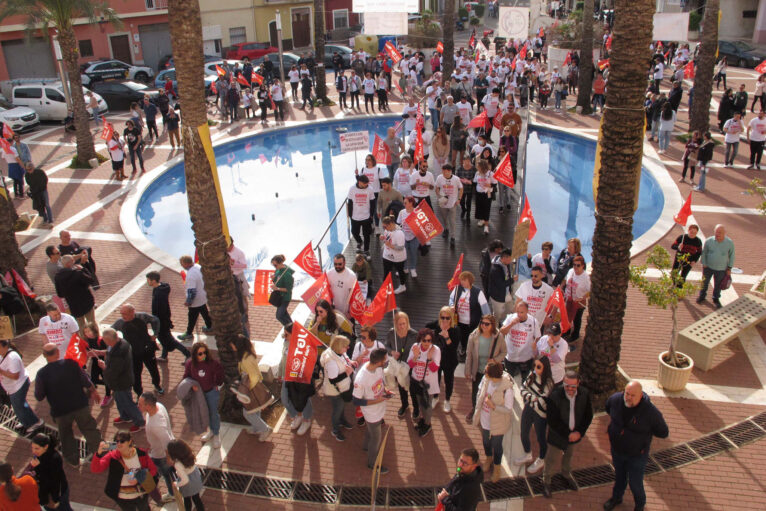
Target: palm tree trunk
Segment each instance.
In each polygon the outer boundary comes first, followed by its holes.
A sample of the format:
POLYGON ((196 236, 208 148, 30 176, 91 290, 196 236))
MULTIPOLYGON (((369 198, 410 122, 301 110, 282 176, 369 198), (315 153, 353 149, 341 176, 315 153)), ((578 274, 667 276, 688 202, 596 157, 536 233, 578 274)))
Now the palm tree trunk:
POLYGON ((581 107, 582 114, 591 114, 591 105, 590 101, 591 95, 593 72, 593 16, 594 0, 585 0, 582 13, 582 37, 580 47, 578 94, 576 105, 581 107))
POLYGON ((718 41, 718 24, 719 0, 707 0, 704 13, 702 39, 698 56, 694 85, 694 92, 690 117, 690 132, 698 130, 702 133, 708 131, 710 115, 710 103, 712 95, 712 85, 718 41))
POLYGON ((17 214, 9 193, 6 188, 5 193, 5 199, 0 192, 0 273, 5 274, 9 269, 14 269, 29 283, 26 271, 27 258, 21 252, 15 235, 14 226, 18 218, 17 214))
POLYGON ((442 86, 449 92, 450 77, 454 70, 454 40, 455 18, 455 0, 445 0, 444 13, 442 27, 443 36, 442 81, 442 86))
POLYGON ((328 103, 326 80, 326 71, 324 63, 325 47, 325 4, 324 0, 314 0, 314 25, 315 47, 316 71, 316 83, 315 90, 317 98, 322 100, 324 104, 328 103))
POLYGON ((619 359, 628 284, 633 217, 636 205, 643 150, 645 114, 642 104, 646 85, 646 63, 649 57, 654 7, 653 0, 615 0, 614 42, 612 46, 610 79, 600 137, 600 154, 601 164, 596 203, 596 224, 593 240, 591 285, 592 292, 588 310, 589 315, 580 368, 583 383, 593 392, 602 396, 614 389, 617 363, 619 359))
MULTIPOLYGON (((170 33, 175 60, 179 95, 183 110, 181 131, 184 154, 185 177, 189 212, 195 237, 195 243, 199 256, 220 360, 224 367, 227 384, 239 377, 236 358, 229 346, 229 341, 241 333, 240 315, 227 250, 227 241, 222 229, 222 216, 213 177, 213 169, 206 155, 198 128, 208 126, 204 92, 202 35, 199 0, 169 0, 170 33)), ((221 413, 225 420, 242 422, 240 406, 232 394, 224 386, 220 407, 221 413)), ((205 130, 206 142, 210 144, 209 135, 205 130)))
POLYGON ((66 68, 71 94, 71 99, 73 107, 77 152, 77 159, 80 165, 86 165, 90 159, 96 158, 96 152, 93 137, 90 131, 89 116, 86 107, 82 91, 83 90, 78 60, 79 53, 74 32, 71 25, 59 26, 59 33, 58 38, 66 68))

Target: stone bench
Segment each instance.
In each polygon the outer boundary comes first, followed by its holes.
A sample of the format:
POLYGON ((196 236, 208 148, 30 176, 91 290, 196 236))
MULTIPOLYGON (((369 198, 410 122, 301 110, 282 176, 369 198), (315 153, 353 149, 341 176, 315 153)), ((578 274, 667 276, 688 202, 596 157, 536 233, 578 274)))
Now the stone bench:
POLYGON ((693 359, 696 366, 705 371, 711 369, 715 352, 737 337, 747 328, 766 320, 766 300, 760 298, 750 294, 746 294, 729 304, 711 313, 680 331, 677 340, 677 350, 689 356, 693 359))

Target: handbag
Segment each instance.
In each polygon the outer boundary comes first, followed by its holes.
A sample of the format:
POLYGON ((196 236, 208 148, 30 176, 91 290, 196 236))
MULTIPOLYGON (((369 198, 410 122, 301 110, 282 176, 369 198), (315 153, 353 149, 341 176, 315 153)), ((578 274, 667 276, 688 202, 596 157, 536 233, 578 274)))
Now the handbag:
MULTIPOLYGON (((147 468, 140 468, 134 472, 133 478, 137 481, 139 486, 148 494, 154 491, 157 486, 156 481, 147 468)), ((130 472, 121 456, 119 460, 125 472, 130 472)))
POLYGON ((249 375, 244 372, 237 386, 231 388, 240 403, 247 412, 252 413, 262 410, 272 404, 276 399, 262 381, 259 382, 251 388, 249 375))
MULTIPOLYGON (((271 305, 278 307, 282 305, 283 299, 281 292, 275 291, 270 293, 268 300, 271 305)), ((285 275, 286 271, 285 270, 280 276, 274 284, 276 288, 281 279, 285 275)))
POLYGON ((721 280, 720 286, 721 290, 725 290, 729 289, 732 283, 732 279, 730 274, 726 273, 725 273, 723 278, 721 280))

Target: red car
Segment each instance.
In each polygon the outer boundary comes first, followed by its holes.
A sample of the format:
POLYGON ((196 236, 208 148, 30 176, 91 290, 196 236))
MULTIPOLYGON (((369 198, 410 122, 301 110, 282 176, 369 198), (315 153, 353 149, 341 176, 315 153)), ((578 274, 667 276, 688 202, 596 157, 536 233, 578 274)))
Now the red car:
POLYGON ((268 42, 261 43, 257 42, 246 42, 232 45, 228 50, 226 56, 227 59, 232 59, 241 60, 246 57, 250 59, 251 61, 268 53, 278 52, 278 48, 273 47, 272 48, 268 42))

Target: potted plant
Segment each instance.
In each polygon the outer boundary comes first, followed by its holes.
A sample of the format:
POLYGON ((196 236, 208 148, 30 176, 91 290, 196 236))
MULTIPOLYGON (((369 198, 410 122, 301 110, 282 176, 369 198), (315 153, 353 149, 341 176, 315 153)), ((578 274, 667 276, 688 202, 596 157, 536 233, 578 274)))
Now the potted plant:
MULTIPOLYGON (((673 261, 667 250, 657 244, 649 254, 645 264, 630 267, 630 283, 646 296, 649 305, 671 310, 672 325, 669 349, 659 354, 658 384, 667 391, 678 391, 683 390, 693 369, 693 360, 688 356, 675 350, 678 331, 677 322, 677 308, 680 301, 695 292, 696 286, 683 280, 678 271, 672 269, 673 261), (656 268, 661 273, 659 278, 647 277, 646 272, 649 266, 656 268)), ((684 254, 679 254, 679 259, 682 264, 688 256, 684 254)))

